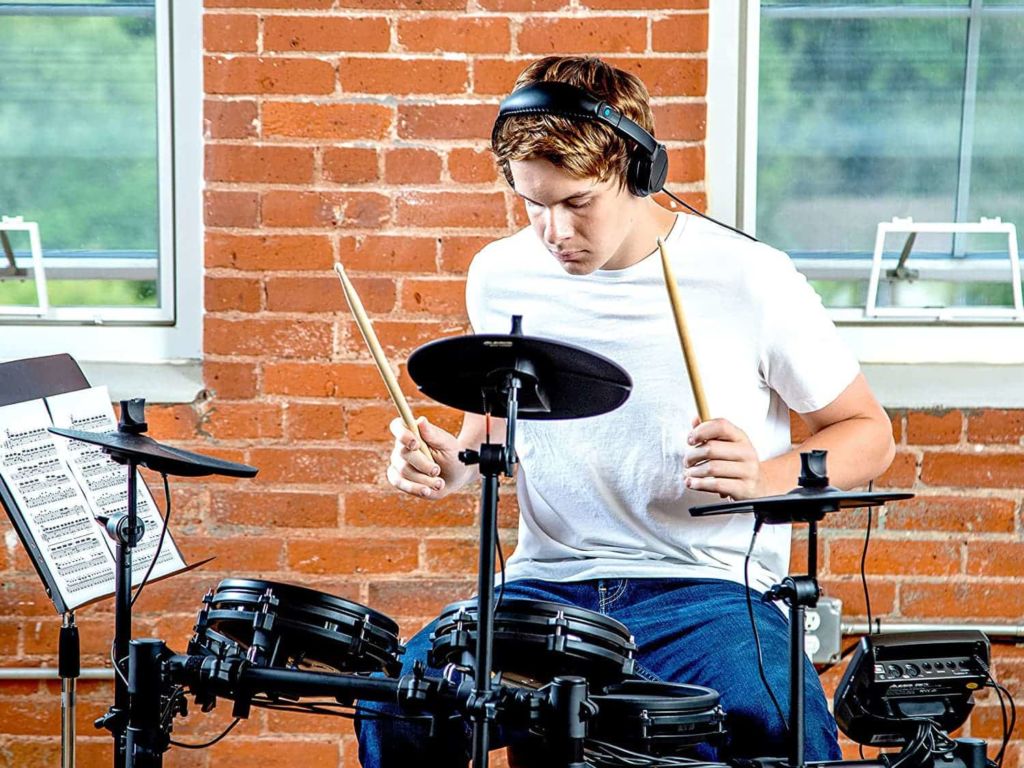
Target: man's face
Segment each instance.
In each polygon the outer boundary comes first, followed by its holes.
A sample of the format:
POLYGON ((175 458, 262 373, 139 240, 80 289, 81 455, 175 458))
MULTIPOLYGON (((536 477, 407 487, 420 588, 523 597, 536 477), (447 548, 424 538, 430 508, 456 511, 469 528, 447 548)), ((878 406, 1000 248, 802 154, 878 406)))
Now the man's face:
POLYGON ((603 182, 592 179, 576 179, 544 158, 509 162, 517 194, 523 199, 532 229, 568 274, 585 275, 600 269, 615 269, 628 265, 622 262, 627 255, 624 244, 633 228, 637 213, 637 199, 614 178, 603 182))

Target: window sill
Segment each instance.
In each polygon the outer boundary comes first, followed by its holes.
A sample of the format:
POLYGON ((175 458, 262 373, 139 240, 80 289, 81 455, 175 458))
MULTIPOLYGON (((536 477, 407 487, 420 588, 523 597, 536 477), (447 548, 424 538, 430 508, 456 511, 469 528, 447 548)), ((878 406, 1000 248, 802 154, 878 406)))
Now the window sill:
POLYGON ((874 393, 884 407, 918 409, 951 408, 1024 408, 1024 364, 945 363, 937 364, 862 363, 862 370, 874 393))
POLYGON ((112 402, 141 396, 148 402, 157 404, 192 403, 204 388, 202 362, 198 360, 181 360, 155 363, 78 362, 86 377, 95 386, 104 385, 108 387, 112 402))

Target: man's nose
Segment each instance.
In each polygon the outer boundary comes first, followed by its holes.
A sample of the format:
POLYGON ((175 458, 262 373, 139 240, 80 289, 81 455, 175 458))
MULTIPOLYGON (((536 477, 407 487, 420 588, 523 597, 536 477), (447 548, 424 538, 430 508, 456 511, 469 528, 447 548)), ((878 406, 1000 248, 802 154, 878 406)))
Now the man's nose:
POLYGON ((561 210, 561 206, 554 206, 546 210, 545 217, 545 239, 548 244, 553 245, 557 245, 571 238, 573 231, 570 217, 568 212, 561 210))

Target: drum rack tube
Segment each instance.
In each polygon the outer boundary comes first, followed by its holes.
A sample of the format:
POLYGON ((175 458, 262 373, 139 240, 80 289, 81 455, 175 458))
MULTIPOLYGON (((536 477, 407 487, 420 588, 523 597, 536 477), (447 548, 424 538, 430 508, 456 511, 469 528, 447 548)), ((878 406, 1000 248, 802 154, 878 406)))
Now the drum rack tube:
MULTIPOLYGON (((1024 625, 1020 624, 937 623, 903 623, 881 622, 876 626, 870 626, 865 622, 851 622, 841 624, 842 635, 847 637, 892 632, 958 630, 973 630, 982 631, 992 642, 1015 642, 1024 639, 1024 625)), ((0 667, 0 681, 31 680, 55 680, 60 678, 59 671, 56 667, 40 666, 0 667)), ((82 680, 112 680, 115 675, 111 667, 83 667, 78 677, 82 680)))
POLYGON ((441 681, 427 679, 415 674, 406 675, 401 678, 375 678, 335 673, 259 668, 229 662, 225 663, 194 665, 195 656, 174 655, 165 660, 165 666, 172 680, 190 687, 205 689, 226 699, 242 692, 247 695, 266 693, 282 696, 311 696, 330 697, 340 700, 365 700, 400 703, 404 691, 407 699, 435 694, 441 681))

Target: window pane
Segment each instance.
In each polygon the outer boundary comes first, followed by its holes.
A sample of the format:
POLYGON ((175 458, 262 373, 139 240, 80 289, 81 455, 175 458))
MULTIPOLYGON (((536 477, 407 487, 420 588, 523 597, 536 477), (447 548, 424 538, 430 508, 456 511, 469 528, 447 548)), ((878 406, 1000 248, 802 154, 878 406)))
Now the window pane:
POLYGON ((1024 225, 1024 197, 1021 192, 1024 173, 1024 99, 1020 88, 1024 71, 1024 50, 1020 47, 1024 36, 1024 14, 1017 16, 985 16, 982 24, 973 151, 968 219, 975 221, 981 216, 999 216, 1020 226, 1024 225))
POLYGON ((966 47, 965 18, 774 19, 767 13, 761 23, 757 192, 757 233, 765 240, 793 252, 871 252, 877 223, 909 215, 920 221, 953 221, 955 202, 966 47))
POLYGON ((862 280, 811 280, 810 283, 820 296, 825 306, 835 308, 860 308, 865 307, 869 284, 868 279, 862 280))
MULTIPOLYGON (((51 284, 51 305, 158 306, 154 260, 158 250, 157 97, 153 4, 135 2, 127 15, 105 11, 96 15, 51 14, 44 6, 18 15, 0 16, 0 213, 38 222, 46 262, 77 265, 71 270, 81 278, 97 258, 112 260, 109 279, 71 279, 51 284), (151 274, 139 279, 139 263, 148 262, 151 274)), ((0 304, 13 302, 14 295, 24 290, 9 282, 0 282, 0 304)), ((48 280, 60 281, 62 271, 56 267, 47 273, 48 280)), ((96 6, 127 6, 123 3, 89 4, 96 6)))
POLYGON ((1008 253, 1008 239, 1006 233, 960 233, 962 251, 967 256, 952 256, 952 235, 948 233, 916 233, 911 249, 902 270, 898 270, 899 259, 910 233, 891 233, 884 241, 877 306, 884 307, 937 309, 941 308, 994 307, 1007 308, 1013 306, 1012 275, 1008 253))

